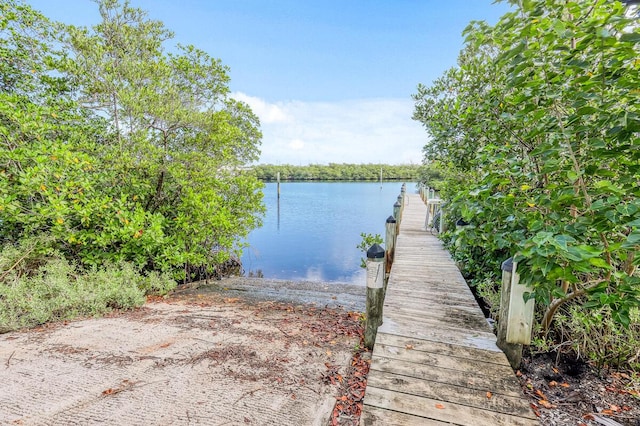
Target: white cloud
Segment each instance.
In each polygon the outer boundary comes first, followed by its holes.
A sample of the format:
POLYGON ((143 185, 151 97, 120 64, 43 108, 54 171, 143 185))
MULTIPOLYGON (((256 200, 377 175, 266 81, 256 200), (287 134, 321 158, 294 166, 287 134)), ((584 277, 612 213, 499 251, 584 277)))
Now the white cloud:
POLYGON ((299 139, 295 139, 289 143, 289 147, 293 150, 298 151, 303 149, 305 145, 303 141, 299 139))
POLYGON ((258 116, 263 124, 268 123, 287 122, 289 119, 288 115, 277 105, 273 104, 269 104, 260 98, 250 96, 240 92, 232 94, 233 99, 247 103, 251 108, 254 113, 258 116))
POLYGON ((269 103, 259 98, 237 93, 233 97, 247 103, 260 118, 263 137, 261 163, 303 165, 313 163, 321 164, 334 163, 386 163, 390 164, 413 163, 420 163, 422 158, 422 148, 427 141, 427 135, 421 125, 411 119, 414 105, 410 99, 368 99, 332 102, 310 102, 292 101, 269 103))

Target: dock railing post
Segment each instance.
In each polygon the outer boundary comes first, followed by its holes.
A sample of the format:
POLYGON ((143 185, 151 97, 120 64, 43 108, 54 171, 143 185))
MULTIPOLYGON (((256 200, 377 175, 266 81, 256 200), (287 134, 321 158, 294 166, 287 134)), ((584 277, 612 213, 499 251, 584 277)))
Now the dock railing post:
POLYGON ((531 336, 534 314, 534 299, 524 302, 524 294, 527 290, 527 287, 519 283, 519 275, 516 271, 517 263, 511 258, 502 263, 502 285, 497 335, 497 344, 505 353, 511 365, 515 369, 521 365, 523 345, 529 345, 531 341, 531 336))
MULTIPOLYGON (((401 213, 401 207, 400 203, 396 201, 393 206, 393 215, 396 220, 397 224, 396 226, 398 227, 397 230, 398 231, 399 231, 399 227, 401 220, 400 211, 401 213)), ((397 234, 398 232, 396 232, 396 233, 397 234)))
POLYGON ((378 328, 382 323, 382 312, 384 300, 384 284, 385 268, 384 263, 385 251, 379 244, 373 244, 367 252, 366 271, 367 290, 366 299, 366 315, 364 339, 364 346, 372 351, 375 341, 378 328))
POLYGON ((447 224, 445 218, 445 216, 444 203, 441 203, 440 206, 439 229, 439 233, 442 234, 446 232, 447 230, 447 224))
POLYGON ((385 276, 384 287, 385 293, 387 287, 389 276, 391 269, 393 261, 396 238, 396 220, 393 216, 389 216, 386 221, 385 231, 386 229, 385 238, 385 246, 386 250, 385 263, 385 276))

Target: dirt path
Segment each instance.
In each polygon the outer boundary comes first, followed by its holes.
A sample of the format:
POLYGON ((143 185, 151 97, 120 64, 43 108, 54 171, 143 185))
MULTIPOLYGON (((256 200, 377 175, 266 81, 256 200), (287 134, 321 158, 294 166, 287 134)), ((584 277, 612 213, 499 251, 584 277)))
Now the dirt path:
POLYGON ((316 305, 291 303, 297 299, 289 296, 289 302, 269 301, 267 297, 245 297, 249 292, 236 282, 236 291, 224 286, 210 292, 177 295, 165 300, 153 302, 138 310, 97 319, 89 319, 0 335, 0 424, 51 425, 87 424, 222 425, 326 425, 333 409, 339 385, 329 378, 348 370, 354 346, 358 343, 359 315, 346 309, 330 307, 339 304, 339 298, 362 305, 365 296, 342 296, 340 287, 330 288, 315 300, 316 305))

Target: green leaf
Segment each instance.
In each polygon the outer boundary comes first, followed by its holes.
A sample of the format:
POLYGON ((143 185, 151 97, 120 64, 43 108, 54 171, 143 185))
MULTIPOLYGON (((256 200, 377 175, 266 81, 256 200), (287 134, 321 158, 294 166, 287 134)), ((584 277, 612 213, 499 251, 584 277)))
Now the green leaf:
POLYGON ((636 219, 626 223, 625 226, 627 226, 640 227, 640 218, 639 218, 637 219, 636 219))
POLYGON ((621 247, 625 249, 629 249, 634 248, 639 245, 640 245, 640 229, 636 229, 628 235, 627 238, 621 247))
POLYGON ((611 267, 604 259, 597 257, 592 258, 588 259, 588 262, 592 265, 596 267, 608 269, 611 269, 611 267))
POLYGON ((640 33, 636 32, 631 32, 633 33, 626 33, 624 34, 620 37, 620 41, 625 42, 637 43, 640 42, 640 33))
POLYGON ((594 113, 598 111, 598 109, 594 107, 590 106, 586 106, 579 108, 576 112, 576 114, 581 116, 584 115, 589 115, 594 113))
POLYGON ((618 323, 622 325, 626 328, 628 328, 630 324, 630 318, 628 310, 614 310, 612 313, 612 318, 618 323))

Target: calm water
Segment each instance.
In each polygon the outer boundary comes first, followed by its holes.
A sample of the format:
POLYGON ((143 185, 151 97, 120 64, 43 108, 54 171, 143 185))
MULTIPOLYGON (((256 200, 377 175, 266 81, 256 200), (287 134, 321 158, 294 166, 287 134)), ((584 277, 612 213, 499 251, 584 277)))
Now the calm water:
MULTIPOLYGON (((266 278, 300 280, 344 282, 365 285, 365 272, 360 267, 360 259, 364 255, 356 247, 361 241, 360 233, 364 232, 384 236, 386 219, 393 213, 393 206, 400 192, 402 182, 386 182, 381 188, 380 183, 338 182, 290 183, 281 183, 281 194, 279 204, 277 198, 277 183, 268 183, 264 189, 264 200, 267 210, 263 227, 253 231, 248 238, 249 247, 244 250, 242 261, 246 274, 259 272, 266 278)), ((407 183, 407 192, 414 191, 415 183, 407 183)))

